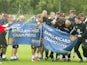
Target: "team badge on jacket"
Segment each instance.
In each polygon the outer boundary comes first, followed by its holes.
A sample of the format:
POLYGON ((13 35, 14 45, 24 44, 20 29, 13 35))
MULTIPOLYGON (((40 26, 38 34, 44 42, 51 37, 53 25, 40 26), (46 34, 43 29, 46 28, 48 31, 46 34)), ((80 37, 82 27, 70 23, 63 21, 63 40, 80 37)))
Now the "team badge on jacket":
POLYGON ((73 35, 72 35, 71 34, 70 39, 73 41, 77 39, 77 37, 73 35))

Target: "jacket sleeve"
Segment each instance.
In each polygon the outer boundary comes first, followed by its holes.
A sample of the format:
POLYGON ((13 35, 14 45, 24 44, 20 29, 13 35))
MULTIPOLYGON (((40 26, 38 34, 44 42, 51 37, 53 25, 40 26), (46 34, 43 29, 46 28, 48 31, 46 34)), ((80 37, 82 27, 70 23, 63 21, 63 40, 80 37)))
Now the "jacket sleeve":
POLYGON ((85 24, 83 28, 83 32, 82 37, 86 37, 87 39, 87 24, 85 24))

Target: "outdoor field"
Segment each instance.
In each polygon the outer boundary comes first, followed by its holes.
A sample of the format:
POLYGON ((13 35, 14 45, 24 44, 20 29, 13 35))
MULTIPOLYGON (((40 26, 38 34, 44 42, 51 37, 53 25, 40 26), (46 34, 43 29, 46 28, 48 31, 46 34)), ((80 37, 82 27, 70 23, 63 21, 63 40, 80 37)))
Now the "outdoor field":
POLYGON ((0 65, 87 65, 87 0, 0 0, 0 65), (44 49, 48 49, 49 50, 45 51, 42 55, 43 49, 44 46, 44 49), (67 55, 65 59, 64 54, 70 54, 71 51, 71 58, 70 55, 67 55), (61 53, 60 55, 60 59, 58 60, 59 57, 56 53, 61 53), (78 55, 75 55, 75 51, 76 53, 78 55), (36 48, 39 47, 38 49, 36 48), (43 60, 42 58, 43 55, 43 60), (35 61, 38 60, 40 61, 35 61), (76 43, 77 41, 77 45, 76 43), (49 55, 48 53, 49 51, 49 55), (55 53, 53 53, 54 51, 55 53), (79 54, 81 53, 81 55, 79 54), (52 55, 54 54, 54 56, 52 55), (45 56, 46 54, 46 58, 45 56), (29 44, 31 45, 28 45, 29 44), (80 50, 80 53, 79 52, 80 50), (45 60, 46 59, 48 60, 45 60))
MULTIPOLYGON (((67 61, 67 62, 60 61, 52 62, 50 60, 46 61, 45 60, 33 62, 31 60, 31 50, 30 45, 20 45, 19 49, 18 50, 18 54, 19 60, 17 61, 10 61, 11 54, 11 50, 12 50, 11 46, 8 46, 7 52, 6 56, 7 54, 7 57, 8 61, 1 62, 3 63, 1 64, 0 65, 46 65, 44 64, 49 65, 86 65, 87 63, 87 61, 82 62, 78 62, 78 58, 77 55, 75 59, 71 59, 73 60, 70 62, 67 61)), ((72 50, 72 54, 73 56, 73 52, 72 50)), ((81 50, 81 49, 80 48, 80 50, 81 50)))

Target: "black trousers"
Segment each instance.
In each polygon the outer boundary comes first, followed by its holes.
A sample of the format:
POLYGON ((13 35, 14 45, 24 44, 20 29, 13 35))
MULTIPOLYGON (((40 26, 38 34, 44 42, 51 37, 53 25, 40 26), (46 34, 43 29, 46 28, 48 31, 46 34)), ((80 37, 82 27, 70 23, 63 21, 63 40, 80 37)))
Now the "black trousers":
POLYGON ((53 53, 54 54, 55 53, 51 51, 50 56, 48 56, 49 54, 48 55, 49 51, 50 50, 45 50, 45 56, 46 58, 50 57, 52 60, 54 57, 53 53))
POLYGON ((54 57, 54 52, 51 51, 50 56, 51 59, 55 58, 54 57))
POLYGON ((87 48, 82 47, 84 57, 87 57, 87 48))
MULTIPOLYGON (((68 57, 69 59, 71 56, 71 54, 67 55, 68 57)), ((64 54, 62 58, 65 58, 66 54, 65 56, 64 54)))
POLYGON ((48 58, 48 56, 49 50, 45 49, 45 57, 48 58))
POLYGON ((74 50, 79 58, 82 59, 82 57, 79 51, 79 48, 82 42, 83 41, 78 40, 74 48, 74 50))
POLYGON ((0 61, 2 57, 2 48, 0 43, 0 61))
POLYGON ((2 48, 6 48, 7 46, 6 37, 5 39, 6 33, 7 32, 2 32, 4 33, 0 33, 0 46, 1 44, 2 48))

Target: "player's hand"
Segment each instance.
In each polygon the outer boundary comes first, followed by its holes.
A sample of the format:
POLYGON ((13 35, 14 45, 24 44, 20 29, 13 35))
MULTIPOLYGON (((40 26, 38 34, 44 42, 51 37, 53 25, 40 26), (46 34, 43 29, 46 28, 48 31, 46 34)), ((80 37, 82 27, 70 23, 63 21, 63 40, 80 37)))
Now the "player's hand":
POLYGON ((54 20, 50 23, 55 24, 56 22, 56 20, 54 20))
POLYGON ((80 35, 78 35, 78 37, 83 37, 80 35))

